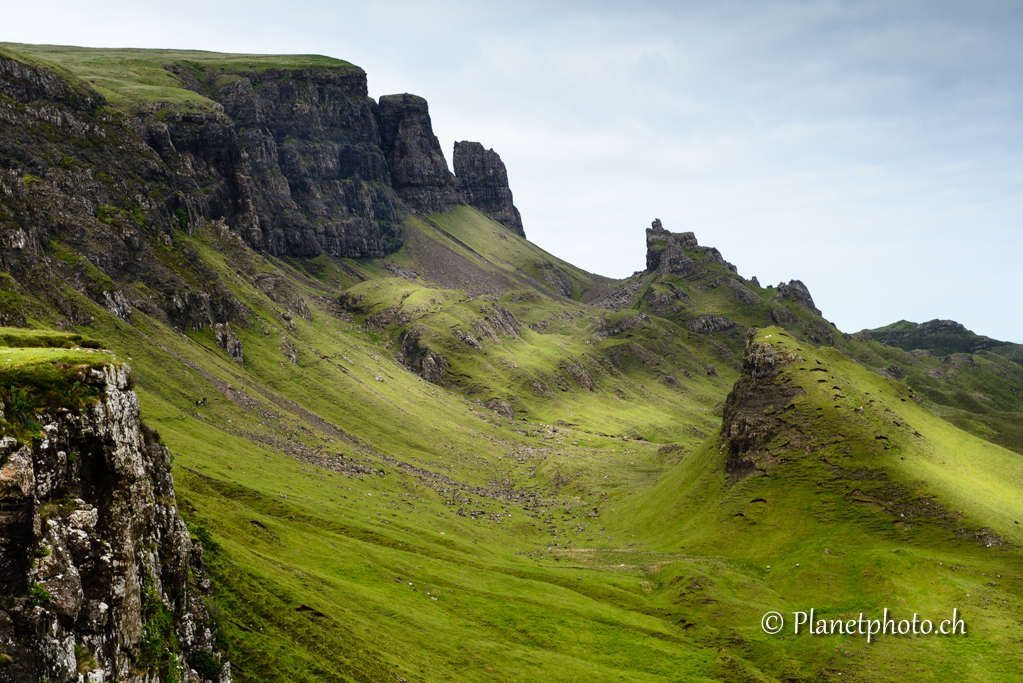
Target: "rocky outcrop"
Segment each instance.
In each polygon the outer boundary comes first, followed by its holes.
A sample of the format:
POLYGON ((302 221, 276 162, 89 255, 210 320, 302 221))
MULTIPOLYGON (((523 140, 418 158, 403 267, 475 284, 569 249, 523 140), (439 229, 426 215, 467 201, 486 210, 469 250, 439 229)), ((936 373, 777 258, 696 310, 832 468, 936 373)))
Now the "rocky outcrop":
POLYGON ((581 363, 575 362, 564 362, 558 367, 574 380, 583 388, 592 392, 597 388, 595 380, 591 374, 581 363))
POLYGON ((672 233, 663 228, 660 219, 656 219, 651 223, 652 227, 646 230, 647 256, 647 272, 668 272, 684 275, 691 273, 698 268, 697 264, 685 254, 684 249, 698 246, 694 232, 672 233))
POLYGON ((698 334, 709 334, 720 331, 728 331, 737 327, 737 322, 722 316, 705 315, 685 322, 687 327, 691 331, 698 334))
POLYGON ((717 248, 700 246, 693 232, 673 233, 664 229, 659 219, 655 219, 646 231, 647 255, 647 272, 656 273, 671 273, 685 277, 699 275, 705 273, 705 268, 695 261, 687 252, 705 255, 703 259, 723 265, 735 273, 737 267, 724 260, 717 248))
POLYGON ((486 407, 500 415, 507 418, 512 418, 516 415, 514 409, 512 406, 507 400, 494 397, 486 402, 486 407))
POLYGON ((65 409, 39 416, 42 438, 25 441, 6 436, 0 442, 0 647, 6 665, 0 666, 0 681, 113 681, 154 683, 175 672, 185 682, 231 681, 230 666, 216 650, 204 596, 210 585, 204 575, 201 547, 192 540, 177 510, 168 449, 140 422, 137 396, 128 387, 128 368, 109 366, 102 370, 82 370, 83 380, 100 394, 93 407, 78 413, 65 409))
POLYGON ((596 326, 595 333, 598 337, 603 338, 617 335, 630 330, 638 325, 645 323, 650 323, 650 319, 647 314, 642 312, 637 315, 625 318, 612 322, 605 317, 598 318, 596 326))
POLYGON ((379 103, 378 116, 382 149, 390 169, 391 185, 407 206, 415 211, 426 213, 440 213, 450 211, 460 202, 454 177, 449 170, 438 140, 433 132, 426 99, 410 94, 381 96, 379 103))
POLYGON ((178 66, 171 68, 186 85, 224 106, 223 112, 174 114, 165 122, 148 122, 144 134, 166 163, 176 170, 208 169, 220 179, 216 187, 220 202, 208 208, 193 203, 188 210, 207 219, 225 218, 250 246, 277 255, 312 257, 322 253, 340 257, 382 257, 401 245, 401 233, 397 226, 404 215, 404 208, 389 186, 389 175, 364 71, 349 65, 326 68, 198 73, 178 66))
POLYGON ((413 326, 399 335, 402 359, 407 368, 429 382, 437 383, 450 364, 440 353, 428 347, 424 340, 425 329, 419 326, 413 326))
POLYGON ((790 280, 788 284, 783 283, 779 283, 774 300, 780 302, 787 300, 793 301, 807 310, 819 316, 821 315, 821 311, 817 309, 807 288, 800 280, 790 280))
POLYGON ((521 327, 519 322, 514 315, 508 309, 501 306, 494 305, 493 307, 485 306, 481 307, 480 312, 490 327, 494 329, 499 334, 508 336, 519 337, 521 333, 521 327))
POLYGON ((753 305, 759 303, 760 300, 758 296, 748 289, 742 284, 736 280, 729 279, 727 285, 732 291, 736 299, 746 305, 753 305))
POLYGON ((218 323, 214 325, 214 333, 217 346, 226 351, 229 356, 239 364, 244 365, 244 360, 241 341, 234 335, 229 322, 224 324, 218 323))
POLYGON ((765 448, 786 425, 777 417, 793 398, 804 393, 801 387, 774 380, 784 366, 803 361, 795 352, 778 351, 771 343, 757 341, 755 328, 748 335, 743 361, 742 374, 725 401, 721 430, 722 448, 727 450, 725 468, 735 482, 754 473, 771 457, 765 448))
POLYGON ((176 69, 183 83, 213 100, 202 110, 120 115, 100 107, 105 100, 82 83, 0 53, 0 108, 0 197, 0 261, 19 283, 24 273, 59 310, 74 306, 59 298, 65 289, 56 279, 124 319, 135 307, 180 329, 205 327, 246 316, 235 298, 197 256, 175 241, 175 231, 193 231, 201 224, 211 225, 225 243, 238 238, 257 250, 283 256, 381 257, 399 248, 405 207, 388 184, 389 172, 380 144, 374 102, 367 96, 365 72, 350 66, 282 71, 240 72, 176 69), (57 245, 83 260, 42 264, 57 245), (154 296, 142 295, 134 283, 142 283, 154 296), (46 273, 56 281, 38 282, 46 273), (169 250, 162 259, 156 251, 169 250))
POLYGON ((462 202, 475 208, 506 227, 517 235, 525 237, 520 214, 513 202, 506 169, 499 155, 492 149, 487 150, 478 142, 461 141, 454 144, 453 165, 462 202))

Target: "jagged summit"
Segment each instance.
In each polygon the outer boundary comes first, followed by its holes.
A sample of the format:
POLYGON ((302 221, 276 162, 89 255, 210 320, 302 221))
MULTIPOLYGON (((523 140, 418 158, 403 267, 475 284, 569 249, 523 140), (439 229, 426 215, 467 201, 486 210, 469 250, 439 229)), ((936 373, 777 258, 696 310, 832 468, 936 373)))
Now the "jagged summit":
POLYGON ((407 94, 381 96, 379 103, 379 119, 382 148, 391 170, 391 183, 403 202, 415 211, 426 213, 442 213, 450 210, 459 203, 454 177, 449 170, 438 140, 433 132, 427 102, 423 97, 407 94))
POLYGON ((655 219, 646 231, 647 251, 647 273, 672 273, 684 276, 691 275, 703 269, 684 251, 688 250, 699 252, 706 255, 713 261, 721 264, 736 272, 736 267, 723 259, 722 255, 716 248, 700 246, 693 232, 673 233, 664 229, 660 219, 655 219))

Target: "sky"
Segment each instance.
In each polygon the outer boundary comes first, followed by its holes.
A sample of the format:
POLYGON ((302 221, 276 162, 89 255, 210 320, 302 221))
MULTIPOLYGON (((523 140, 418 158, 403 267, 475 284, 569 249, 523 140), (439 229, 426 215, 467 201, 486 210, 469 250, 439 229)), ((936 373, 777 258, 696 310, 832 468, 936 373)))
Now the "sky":
POLYGON ((425 97, 449 165, 454 141, 475 140, 502 155, 528 238, 549 252, 591 272, 621 279, 645 267, 645 233, 654 217, 672 232, 694 231, 701 245, 716 246, 744 277, 757 276, 762 286, 798 278, 807 285, 823 315, 847 333, 906 320, 954 319, 978 333, 1023 344, 1023 3, 1018 0, 947 2, 943 0, 611 2, 364 1, 220 2, 52 2, 43 7, 26 2, 5 9, 0 41, 90 46, 199 49, 224 52, 325 54, 352 62, 367 70, 371 97, 406 92, 425 97))

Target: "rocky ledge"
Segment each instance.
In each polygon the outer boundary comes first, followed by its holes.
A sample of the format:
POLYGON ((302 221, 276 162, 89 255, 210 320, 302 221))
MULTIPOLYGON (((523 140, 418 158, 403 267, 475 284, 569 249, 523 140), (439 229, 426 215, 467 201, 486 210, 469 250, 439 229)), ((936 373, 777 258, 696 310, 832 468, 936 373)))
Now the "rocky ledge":
MULTIPOLYGON (((170 452, 140 420, 137 395, 129 388, 129 367, 108 366, 101 370, 81 366, 77 372, 99 397, 91 407, 76 413, 65 409, 35 416, 36 432, 24 440, 7 435, 0 439, 0 682, 111 682, 155 683, 166 680, 230 682, 230 665, 216 649, 214 628, 207 607, 210 585, 204 574, 202 546, 191 539, 176 506, 170 452)), ((4 405, 1 419, 5 432, 13 433, 14 406, 4 405)))

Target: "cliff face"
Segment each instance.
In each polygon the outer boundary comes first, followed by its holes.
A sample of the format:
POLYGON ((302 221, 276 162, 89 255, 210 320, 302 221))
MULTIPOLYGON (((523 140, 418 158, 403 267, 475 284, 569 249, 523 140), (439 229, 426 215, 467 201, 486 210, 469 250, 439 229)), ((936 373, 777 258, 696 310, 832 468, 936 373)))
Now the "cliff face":
MULTIPOLYGON (((380 258, 399 249, 403 240, 401 223, 408 211, 445 212, 467 201, 523 235, 500 158, 494 153, 467 147, 464 183, 452 176, 433 132, 426 101, 413 95, 385 96, 378 106, 367 94, 366 73, 352 66, 254 70, 206 69, 190 63, 165 66, 185 86, 209 99, 204 106, 186 110, 151 102, 131 114, 117 113, 87 84, 0 50, 0 267, 63 316, 63 326, 90 325, 93 319, 76 295, 83 295, 120 318, 129 321, 135 309, 163 320, 179 330, 211 328, 233 322, 237 330, 246 326, 252 314, 199 256, 175 242, 175 235, 204 223, 218 226, 223 240, 238 239, 256 250, 280 257, 380 258)), ((0 296, 0 324, 26 325, 25 309, 0 296)))
POLYGON ((819 316, 822 312, 815 305, 808 289, 800 280, 790 280, 788 284, 780 283, 777 288, 778 292, 774 298, 779 302, 787 300, 792 300, 807 310, 819 316))
POLYGON ((83 382, 96 388, 101 398, 91 409, 78 414, 64 410, 38 417, 40 436, 24 443, 10 436, 0 439, 0 654, 0 681, 125 681, 155 683, 178 673, 181 681, 231 681, 230 666, 216 650, 204 596, 209 587, 204 572, 201 547, 193 542, 177 510, 168 450, 140 423, 137 396, 128 389, 128 369, 109 366, 103 370, 82 370, 83 382))
POLYGON ((415 95, 401 94, 380 97, 378 114, 383 151, 390 169, 392 185, 405 204, 415 211, 433 213, 448 212, 460 202, 454 177, 449 170, 438 140, 433 132, 426 100, 415 95))
POLYGON ((355 67, 347 69, 312 68, 296 70, 270 69, 258 72, 196 72, 181 68, 171 69, 192 89, 223 105, 223 114, 177 115, 166 121, 146 124, 146 138, 169 166, 187 175, 197 164, 223 179, 219 205, 197 211, 205 219, 224 217, 252 247, 277 255, 299 256, 382 257, 401 245, 398 224, 406 213, 392 190, 374 113, 375 105, 368 96, 365 72, 355 67))
POLYGON ((500 223, 519 236, 525 237, 520 213, 513 203, 506 168, 499 155, 492 149, 487 150, 478 142, 461 141, 454 144, 453 164, 461 195, 462 202, 474 207, 500 223))
MULTIPOLYGON (((231 321, 245 325, 250 313, 200 260, 186 250, 171 259, 159 257, 174 253, 174 230, 190 230, 199 222, 214 222, 260 251, 289 256, 381 257, 399 248, 405 207, 388 184, 390 175, 380 145, 374 102, 366 95, 366 73, 354 68, 217 74, 188 70, 178 74, 187 85, 220 103, 222 110, 142 112, 132 117, 103 108, 104 98, 76 81, 65 80, 50 70, 0 54, 0 206, 0 265, 63 313, 66 325, 91 324, 91 316, 64 289, 70 287, 125 320, 136 310, 165 319, 177 329, 208 328, 231 321), (136 282, 157 296, 142 296, 136 282)), ((23 326, 24 311, 0 301, 0 322, 23 326)))

